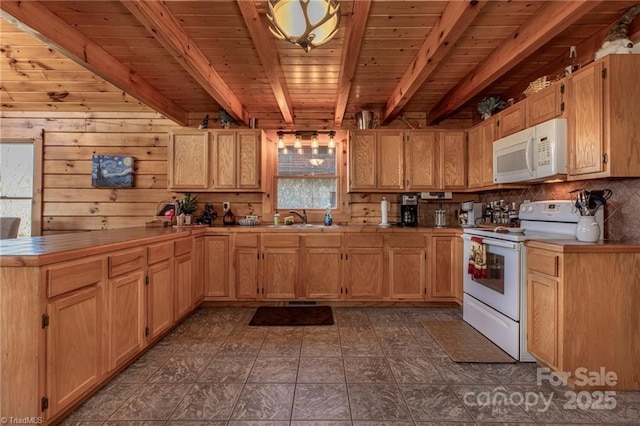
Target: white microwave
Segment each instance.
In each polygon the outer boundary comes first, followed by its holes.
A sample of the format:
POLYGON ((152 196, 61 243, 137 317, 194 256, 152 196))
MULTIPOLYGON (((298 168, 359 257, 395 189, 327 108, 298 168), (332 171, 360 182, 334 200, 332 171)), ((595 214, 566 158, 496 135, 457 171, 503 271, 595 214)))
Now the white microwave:
POLYGON ((566 143, 567 135, 566 118, 555 118, 498 140, 493 143, 493 167, 494 183, 508 183, 546 180, 561 175, 566 175, 566 143))

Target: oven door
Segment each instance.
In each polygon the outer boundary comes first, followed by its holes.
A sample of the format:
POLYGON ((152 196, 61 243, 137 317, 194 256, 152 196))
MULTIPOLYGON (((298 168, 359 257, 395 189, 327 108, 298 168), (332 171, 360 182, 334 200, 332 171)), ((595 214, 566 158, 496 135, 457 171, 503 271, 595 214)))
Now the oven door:
POLYGON ((520 321, 520 300, 522 269, 521 243, 488 238, 483 238, 487 254, 487 278, 475 280, 467 271, 468 260, 470 252, 471 240, 471 235, 463 234, 464 243, 463 282, 464 292, 483 302, 487 305, 516 321, 520 321))

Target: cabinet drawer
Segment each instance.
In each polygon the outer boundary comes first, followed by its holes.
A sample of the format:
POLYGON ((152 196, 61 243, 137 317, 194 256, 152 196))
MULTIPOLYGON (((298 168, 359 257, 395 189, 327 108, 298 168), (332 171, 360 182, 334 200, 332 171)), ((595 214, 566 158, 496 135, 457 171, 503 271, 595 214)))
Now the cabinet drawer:
POLYGON ((263 247, 299 247, 299 234, 277 234, 267 234, 263 235, 263 247))
POLYGON ((174 241, 174 256, 178 256, 191 252, 193 246, 193 242, 191 238, 185 238, 174 241))
POLYGON ((426 247, 425 239, 425 235, 414 235, 404 234, 402 235, 389 235, 389 247, 394 248, 410 247, 411 248, 422 248, 426 247))
POLYGON ((47 295, 49 298, 87 286, 102 282, 103 266, 103 259, 99 258, 64 264, 52 267, 47 270, 47 278, 48 288, 47 295))
POLYGON ((114 255, 108 256, 108 264, 109 278, 115 277, 137 270, 144 268, 144 257, 145 253, 144 248, 137 248, 137 249, 114 255))
POLYGON ((306 247, 341 247, 342 243, 341 235, 308 235, 304 237, 304 243, 306 247))
POLYGON ((527 254, 527 268, 530 270, 545 274, 554 277, 558 277, 559 256, 553 253, 532 249, 528 249, 527 254))
POLYGON ((378 234, 353 234, 351 235, 347 235, 347 246, 352 247, 383 247, 383 236, 378 234))
POLYGON ((258 234, 236 234, 235 237, 235 247, 258 247, 258 234))
POLYGON ((166 242, 148 246, 147 251, 147 263, 150 265, 157 263, 164 260, 169 259, 173 256, 173 241, 168 241, 170 242, 166 242))

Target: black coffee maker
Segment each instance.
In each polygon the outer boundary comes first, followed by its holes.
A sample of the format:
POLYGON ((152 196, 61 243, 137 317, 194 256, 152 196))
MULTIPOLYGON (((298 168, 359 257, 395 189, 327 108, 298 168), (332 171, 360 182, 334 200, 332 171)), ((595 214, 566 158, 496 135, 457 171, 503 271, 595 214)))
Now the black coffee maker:
POLYGON ((414 193, 409 193, 405 194, 400 194, 400 224, 403 226, 418 226, 418 195, 414 193))

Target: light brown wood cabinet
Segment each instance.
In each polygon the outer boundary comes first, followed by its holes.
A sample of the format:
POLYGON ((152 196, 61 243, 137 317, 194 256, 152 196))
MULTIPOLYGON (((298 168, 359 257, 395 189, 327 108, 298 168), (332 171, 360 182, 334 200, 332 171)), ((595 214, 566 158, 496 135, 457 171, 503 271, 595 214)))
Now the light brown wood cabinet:
POLYGON ((204 238, 205 250, 204 275, 206 281, 205 288, 205 296, 210 300, 214 300, 211 298, 219 298, 223 299, 228 298, 230 294, 229 275, 229 236, 225 235, 208 235, 204 238))
POLYGON ((342 245, 342 239, 341 235, 306 235, 302 237, 304 249, 303 253, 302 266, 300 270, 302 289, 305 298, 310 299, 327 299, 336 300, 340 299, 343 288, 342 281, 342 264, 343 260, 342 245))
POLYGON ((159 336, 173 325, 174 321, 175 288, 174 284, 173 259, 169 258, 149 266, 147 272, 148 277, 147 306, 147 317, 148 339, 152 340, 159 336))
POLYGON ((47 417, 54 416, 77 401, 81 395, 99 384, 105 372, 103 357, 104 349, 107 345, 103 337, 103 297, 104 283, 99 282, 72 292, 66 293, 57 298, 50 300, 47 307, 48 322, 46 344, 46 393, 48 401, 47 417))
POLYGON ((582 389, 621 390, 640 390, 640 378, 637 367, 637 353, 640 348, 640 336, 637 331, 637 307, 629 301, 638 300, 640 293, 638 286, 637 267, 640 257, 637 246, 623 244, 614 248, 606 245, 583 246, 533 242, 527 242, 527 350, 542 364, 558 372, 570 372, 569 385, 582 389), (600 373, 602 368, 617 375, 616 384, 580 383, 576 374, 578 368, 584 368, 586 372, 600 373), (625 350, 603 350, 603 348, 619 348, 624 345, 625 350))
POLYGON ((194 268, 192 251, 193 249, 193 238, 186 238, 174 241, 174 276, 175 298, 175 320, 179 320, 192 311, 193 303, 193 276, 194 268))
POLYGON ((180 130, 171 131, 168 148, 168 189, 184 192, 189 191, 258 191, 261 189, 262 173, 262 132, 258 130, 180 130))
POLYGON ((389 298, 399 300, 419 300, 424 299, 425 295, 426 269, 426 237, 420 234, 418 235, 389 235, 388 248, 389 298))
POLYGON ((262 277, 260 297, 266 299, 296 299, 299 293, 296 291, 298 280, 299 254, 299 234, 279 234, 266 234, 262 236, 262 250, 261 261, 262 277))
POLYGON ((239 233, 233 236, 234 240, 234 257, 232 262, 233 268, 233 279, 236 299, 257 299, 261 290, 260 286, 259 265, 259 235, 255 234, 241 234, 239 233))
POLYGON ((609 177, 631 177, 640 176, 640 122, 637 118, 638 102, 640 95, 640 57, 636 55, 609 55, 583 68, 570 76, 567 83, 568 91, 567 115, 568 133, 568 180, 576 180, 609 177))
POLYGON ((460 235, 434 235, 429 237, 428 266, 427 300, 434 301, 450 301, 448 302, 460 301, 462 296, 462 247, 460 235))
POLYGON ((384 191, 395 191, 404 189, 404 132, 396 130, 359 130, 350 132, 348 155, 349 171, 349 191, 373 191, 377 190, 384 191))
POLYGON ((109 371, 117 368, 129 361, 142 350, 145 344, 145 277, 144 268, 137 270, 110 280, 108 285, 109 291, 109 311, 108 315, 109 321, 109 371))
POLYGON ((520 102, 513 105, 498 113, 495 118, 496 126, 496 139, 499 139, 515 133, 526 128, 526 101, 524 102, 520 102))
POLYGON ((564 82, 557 82, 527 97, 524 102, 526 110, 526 127, 530 127, 560 116, 564 113, 566 104, 564 98, 566 90, 566 86, 564 82))
POLYGON ((346 247, 345 252, 344 293, 347 298, 355 300, 380 299, 383 297, 384 262, 383 235, 372 233, 370 234, 364 233, 360 234, 346 235, 346 247))
MULTIPOLYGON (((193 280, 192 299, 194 303, 194 308, 200 304, 204 300, 205 292, 205 237, 199 236, 194 238, 194 270, 193 272, 194 276, 193 280)), ((228 267, 223 269, 228 272, 228 267)))
POLYGON ((493 185, 493 143, 495 139, 495 115, 472 128, 468 132, 468 142, 467 147, 468 169, 467 188, 481 188, 493 185))
POLYGON ((406 184, 405 189, 413 191, 442 190, 466 189, 466 133, 462 131, 438 131, 416 130, 407 132, 407 141, 405 146, 406 184))

